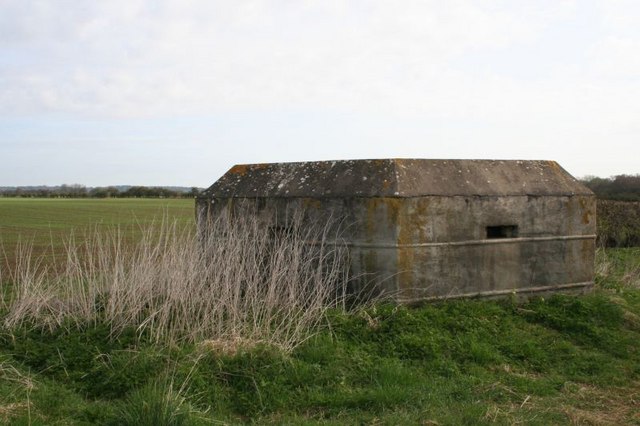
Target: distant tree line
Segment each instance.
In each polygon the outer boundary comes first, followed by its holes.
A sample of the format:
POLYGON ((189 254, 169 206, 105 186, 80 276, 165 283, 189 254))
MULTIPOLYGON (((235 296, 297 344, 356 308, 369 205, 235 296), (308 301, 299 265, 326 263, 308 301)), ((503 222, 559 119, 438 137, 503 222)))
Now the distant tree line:
POLYGON ((196 187, 176 189, 161 187, 133 186, 129 187, 116 187, 114 186, 89 188, 83 185, 76 184, 70 185, 64 185, 49 187, 20 187, 0 188, 0 197, 44 198, 193 198, 199 193, 200 189, 196 187))
POLYGON ((583 178, 581 181, 594 192, 599 199, 623 201, 640 201, 640 174, 632 175, 623 174, 607 178, 603 178, 591 176, 583 178))

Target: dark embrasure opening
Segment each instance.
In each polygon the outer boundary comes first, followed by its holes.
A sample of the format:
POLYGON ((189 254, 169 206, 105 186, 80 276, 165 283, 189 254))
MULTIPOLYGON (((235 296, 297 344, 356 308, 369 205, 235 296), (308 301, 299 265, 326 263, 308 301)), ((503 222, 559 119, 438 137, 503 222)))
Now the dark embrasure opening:
POLYGON ((487 226, 486 229, 487 239, 505 238, 514 238, 518 237, 518 225, 500 225, 498 226, 487 226))

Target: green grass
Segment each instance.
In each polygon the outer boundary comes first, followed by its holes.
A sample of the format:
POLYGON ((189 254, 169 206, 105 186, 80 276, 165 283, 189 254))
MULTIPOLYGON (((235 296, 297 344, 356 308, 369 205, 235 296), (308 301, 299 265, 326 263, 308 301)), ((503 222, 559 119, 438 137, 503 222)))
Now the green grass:
POLYGON ((15 263, 15 249, 18 241, 33 241, 34 253, 38 254, 59 251, 71 233, 81 237, 83 233, 96 227, 103 229, 116 226, 132 231, 134 238, 137 226, 154 220, 158 221, 165 215, 184 224, 194 223, 194 199, 60 199, 0 198, 0 245, 6 254, 9 265, 15 263))
POLYGON ((561 296, 535 300, 523 305, 489 301, 459 301, 412 308, 381 305, 349 314, 334 312, 329 319, 330 326, 288 355, 264 345, 225 354, 203 345, 160 347, 136 340, 134 330, 115 341, 108 340, 108 328, 93 324, 80 331, 62 328, 52 333, 27 328, 1 333, 0 356, 6 366, 10 365, 35 383, 30 391, 21 380, 7 381, 0 388, 0 408, 18 404, 12 420, 26 422, 27 393, 31 418, 46 424, 54 422, 112 424, 146 415, 144 401, 159 408, 153 413, 169 418, 173 409, 177 424, 204 424, 215 420, 229 423, 316 424, 420 424, 428 419, 435 424, 476 424, 524 422, 528 424, 597 423, 607 419, 616 424, 632 424, 640 420, 640 347, 640 323, 632 320, 640 315, 640 292, 631 288, 619 297, 603 289, 585 297, 561 296))
MULTIPOLYGON (((412 308, 381 304, 352 312, 331 311, 323 329, 288 355, 268 345, 246 346, 239 342, 207 342, 178 346, 155 345, 131 328, 114 339, 109 338, 109 326, 99 323, 64 326, 52 331, 26 326, 0 330, 0 423, 21 424, 344 424, 540 424, 640 424, 640 290, 637 279, 640 250, 636 249, 609 249, 598 254, 599 275, 594 293, 584 296, 559 295, 518 305, 508 301, 455 301, 412 308)), ((163 200, 107 200, 109 220, 133 223, 126 211, 144 212, 138 216, 148 218, 161 209, 163 200)), ((67 230, 91 223, 61 212, 65 199, 55 207, 62 229, 67 230)), ((175 214, 192 221, 192 201, 169 200, 175 214)), ((27 219, 3 206, 2 214, 30 230, 27 219)))

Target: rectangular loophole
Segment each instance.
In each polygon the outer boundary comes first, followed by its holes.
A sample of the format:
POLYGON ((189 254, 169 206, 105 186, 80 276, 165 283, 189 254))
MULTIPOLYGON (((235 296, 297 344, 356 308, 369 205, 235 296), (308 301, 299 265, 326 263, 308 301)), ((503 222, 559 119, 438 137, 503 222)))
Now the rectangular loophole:
POLYGON ((488 239, 505 238, 514 238, 518 237, 518 225, 501 225, 499 226, 487 226, 486 229, 488 239))

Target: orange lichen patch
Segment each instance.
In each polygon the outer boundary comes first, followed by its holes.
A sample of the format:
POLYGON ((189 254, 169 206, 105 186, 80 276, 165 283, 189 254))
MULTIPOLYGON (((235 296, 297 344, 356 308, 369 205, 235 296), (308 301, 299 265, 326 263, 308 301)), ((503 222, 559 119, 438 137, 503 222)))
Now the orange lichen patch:
POLYGON ((412 216, 412 222, 411 224, 416 233, 418 241, 416 242, 427 242, 427 235, 425 235, 425 227, 427 219, 428 213, 429 199, 425 198, 416 201, 415 208, 414 212, 412 216))
POLYGON ((583 198, 579 198, 579 204, 583 211, 582 216, 582 223, 585 224, 589 224, 591 221, 591 217, 593 216, 593 212, 591 208, 589 208, 588 204, 587 199, 583 198))
MULTIPOLYGON (((398 278, 399 288, 406 292, 411 288, 415 286, 414 279, 415 270, 419 267, 416 257, 416 249, 413 247, 405 247, 408 245, 426 242, 427 238, 424 225, 427 219, 429 199, 420 199, 408 204, 405 203, 399 206, 404 210, 398 216, 397 243, 399 247, 397 254, 398 278)), ((411 296, 406 293, 405 296, 411 296)))
POLYGON ((249 165, 243 164, 239 164, 234 166, 230 169, 228 173, 239 175, 243 176, 246 175, 250 168, 249 165))
POLYGON ((397 244, 402 245, 427 242, 427 236, 425 233, 425 225, 427 220, 429 203, 431 201, 427 198, 422 198, 403 203, 399 206, 403 210, 397 215, 398 226, 397 244))
POLYGON ((575 209, 575 205, 572 198, 564 197, 562 202, 563 204, 563 209, 566 213, 566 217, 570 219, 566 221, 567 229, 567 235, 573 235, 574 231, 574 227, 575 209))
POLYGON ((411 247, 407 248, 399 248, 397 252, 397 260, 398 274, 397 276, 398 288, 403 291, 403 297, 411 297, 414 295, 408 293, 411 292, 411 288, 415 287, 413 281, 415 265, 415 248, 411 247))
POLYGON ((556 161, 552 161, 550 159, 547 163, 549 167, 549 169, 557 175, 563 177, 567 174, 566 173, 560 166, 556 161))
POLYGON ((228 173, 236 175, 245 176, 248 172, 267 168, 271 167, 269 163, 258 163, 256 164, 241 164, 235 165, 230 169, 228 173))
POLYGON ((256 163, 251 165, 252 170, 259 170, 269 168, 271 165, 271 163, 256 163))
POLYGON ((386 207, 387 218, 389 222, 394 223, 398 223, 399 216, 400 214, 400 210, 405 202, 402 199, 398 198, 387 197, 382 199, 386 207))
POLYGON ((551 168, 557 171, 559 171, 561 170, 559 165, 556 161, 548 160, 547 163, 550 167, 551 168))
POLYGON ((377 225, 377 207, 378 201, 377 197, 372 199, 368 200, 366 207, 366 212, 365 229, 367 240, 373 240, 375 237, 375 233, 377 225))

